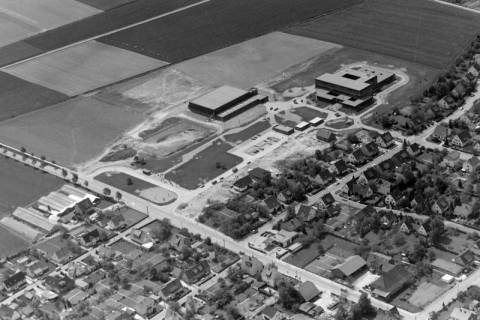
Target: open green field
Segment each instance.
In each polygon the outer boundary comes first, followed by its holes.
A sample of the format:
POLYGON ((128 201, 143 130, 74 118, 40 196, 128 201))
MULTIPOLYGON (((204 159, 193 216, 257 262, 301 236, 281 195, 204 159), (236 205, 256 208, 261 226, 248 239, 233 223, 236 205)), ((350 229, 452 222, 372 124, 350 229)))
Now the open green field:
POLYGON ((242 162, 243 159, 227 152, 232 148, 230 144, 216 140, 210 146, 196 154, 194 158, 181 165, 173 170, 170 171, 164 176, 169 180, 185 188, 190 190, 198 188, 198 186, 211 180, 242 162))
POLYGON ((459 55, 479 32, 480 28, 480 20, 478 14, 432 1, 404 0, 369 0, 330 15, 320 16, 307 22, 290 27, 286 32, 331 42, 383 54, 437 68, 448 68, 449 64, 459 55))
POLYGON ((257 122, 240 131, 226 135, 223 137, 228 141, 234 143, 239 143, 243 142, 264 131, 270 128, 271 126, 269 121, 267 120, 264 120, 257 122))
POLYGON ((24 250, 28 248, 29 243, 21 237, 8 229, 0 225, 0 258, 7 257, 11 255, 15 255, 15 254, 24 250))
POLYGON ((326 42, 279 32, 273 32, 226 48, 191 59, 176 65, 177 69, 198 79, 202 82, 214 86, 218 86, 226 84, 241 88, 248 89, 260 83, 268 80, 290 66, 297 64, 330 49, 339 47, 338 45, 326 42))
POLYGON ((165 62, 122 49, 107 45, 94 41, 89 41, 84 43, 32 59, 6 68, 5 71, 26 80, 63 93, 70 96, 76 95, 102 87, 165 65, 165 62))
POLYGON ((326 113, 309 107, 304 106, 302 107, 298 107, 291 109, 287 110, 283 110, 277 113, 274 117, 276 122, 279 124, 287 126, 292 127, 303 121, 309 121, 316 117, 324 118, 328 117, 326 113))
POLYGON ((4 122, 0 124, 0 141, 16 147, 24 147, 38 155, 43 155, 64 165, 71 166, 90 160, 99 155, 125 131, 141 122, 145 117, 141 114, 131 110, 128 106, 111 104, 92 97, 79 97, 51 107, 42 109, 4 122))
POLYGON ((177 195, 173 192, 164 188, 155 185, 145 180, 120 172, 106 172, 96 176, 95 179, 118 189, 131 194, 134 194, 140 197, 160 205, 165 205, 177 200, 177 195))
POLYGON ((3 181, 0 185, 0 217, 6 216, 19 206, 24 206, 29 204, 46 194, 61 187, 64 183, 64 181, 52 175, 44 173, 29 166, 20 163, 10 158, 0 157, 0 181, 3 181))

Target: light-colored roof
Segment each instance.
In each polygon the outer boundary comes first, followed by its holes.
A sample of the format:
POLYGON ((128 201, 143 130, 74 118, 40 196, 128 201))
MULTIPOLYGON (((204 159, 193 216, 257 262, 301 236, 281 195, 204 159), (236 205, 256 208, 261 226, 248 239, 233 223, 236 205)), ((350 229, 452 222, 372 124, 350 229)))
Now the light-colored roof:
POLYGON ((295 126, 298 128, 302 128, 306 127, 310 125, 310 123, 305 121, 303 121, 299 123, 295 126))
POLYGON ((55 225, 49 222, 47 218, 41 216, 39 212, 35 210, 19 207, 13 212, 13 216, 31 225, 39 228, 47 232, 51 232, 55 226, 55 225))
POLYGON ((332 74, 330 73, 326 73, 317 78, 318 80, 335 85, 343 87, 354 90, 360 91, 367 88, 372 85, 364 81, 369 80, 362 77, 358 78, 360 79, 355 80, 344 77, 344 75, 351 73, 349 72, 343 72, 341 73, 332 74))
POLYGON ((5 217, 0 220, 0 223, 8 228, 9 228, 27 238, 31 240, 34 240, 43 235, 44 234, 39 231, 38 231, 26 224, 16 220, 14 218, 10 217, 5 217))
POLYGON ((193 103, 212 110, 215 110, 229 102, 242 96, 248 93, 244 90, 225 85, 214 90, 192 101, 193 103))

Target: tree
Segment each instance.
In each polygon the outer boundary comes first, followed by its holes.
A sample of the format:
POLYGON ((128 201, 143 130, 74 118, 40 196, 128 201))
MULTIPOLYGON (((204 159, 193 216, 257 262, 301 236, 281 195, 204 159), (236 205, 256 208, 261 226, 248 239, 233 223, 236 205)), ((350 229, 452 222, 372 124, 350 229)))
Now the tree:
POLYGON ((435 245, 439 244, 445 231, 445 228, 444 223, 442 219, 438 217, 434 217, 436 218, 431 219, 430 224, 431 231, 430 232, 430 238, 431 242, 435 245))
POLYGON ((118 200, 116 201, 120 201, 122 197, 122 195, 118 190, 115 195, 115 198, 118 200))
POLYGON ((68 174, 68 172, 64 169, 63 168, 61 172, 63 177, 66 177, 68 174))
POLYGON ((108 188, 104 188, 103 190, 103 194, 107 196, 109 196, 111 194, 111 190, 108 188))
POLYGON ((25 147, 21 147, 20 150, 23 154, 24 153, 26 152, 26 148, 25 147))
POLYGON ((374 307, 372 306, 371 302, 366 293, 362 293, 360 296, 359 301, 353 306, 352 311, 352 319, 355 320, 359 320, 365 317, 373 317, 376 315, 376 311, 374 307))
POLYGON ((73 183, 77 183, 79 178, 78 175, 79 174, 73 173, 72 176, 72 181, 73 183))
POLYGON ((304 300, 300 293, 291 285, 287 283, 283 282, 280 282, 278 288, 279 298, 279 302, 285 309, 290 310, 296 310, 300 304, 304 302, 304 300))
POLYGON ((129 177, 128 179, 127 177, 127 183, 126 181, 127 185, 133 185, 133 180, 129 177))

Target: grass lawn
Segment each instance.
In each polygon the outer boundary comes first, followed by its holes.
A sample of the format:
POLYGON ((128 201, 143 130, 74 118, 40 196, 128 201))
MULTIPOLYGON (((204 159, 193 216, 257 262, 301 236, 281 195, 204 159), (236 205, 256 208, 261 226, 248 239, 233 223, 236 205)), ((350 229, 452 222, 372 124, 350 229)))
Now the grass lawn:
POLYGON ((213 179, 219 175, 234 167, 242 162, 243 159, 227 152, 232 148, 230 144, 216 140, 208 147, 200 152, 192 159, 173 170, 168 172, 165 176, 168 179, 187 189, 196 189, 200 184, 205 183, 213 179))
POLYGON ((0 157, 0 179, 3 183, 0 184, 0 216, 4 216, 10 213, 17 207, 27 205, 50 192, 59 188, 64 184, 64 181, 52 175, 39 171, 8 158, 0 157))
POLYGON ((264 131, 270 128, 271 126, 268 120, 264 120, 257 122, 242 130, 238 132, 226 135, 223 137, 228 141, 234 143, 239 143, 243 142, 264 131))
POLYGON ((124 255, 126 255, 130 252, 134 251, 135 250, 140 250, 140 247, 126 240, 122 239, 120 239, 112 244, 110 247, 114 250, 120 252, 124 255))
POLYGON ((319 117, 324 119, 327 118, 328 114, 324 112, 308 107, 302 106, 304 107, 299 107, 292 109, 292 113, 299 115, 302 119, 304 121, 309 121, 315 118, 315 117, 319 117))
POLYGON ((125 192, 136 195, 140 197, 158 204, 164 205, 172 202, 176 200, 177 196, 174 192, 153 184, 149 182, 121 172, 105 172, 96 176, 95 179, 125 192))
POLYGON ((115 214, 118 214, 123 216, 125 220, 124 220, 128 228, 138 223, 148 217, 147 215, 143 213, 128 207, 122 207, 122 208, 116 211, 115 210, 115 214))

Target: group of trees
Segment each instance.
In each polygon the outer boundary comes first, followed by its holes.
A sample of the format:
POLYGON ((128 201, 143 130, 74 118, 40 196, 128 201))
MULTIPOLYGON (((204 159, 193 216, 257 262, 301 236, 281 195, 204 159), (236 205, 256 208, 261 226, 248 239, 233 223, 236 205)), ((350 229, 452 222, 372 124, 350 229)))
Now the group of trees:
POLYGON ((376 314, 376 309, 372 306, 371 302, 366 293, 362 293, 360 297, 358 302, 354 304, 348 309, 346 307, 344 303, 340 304, 335 315, 335 320, 361 320, 365 318, 374 318, 376 314))

